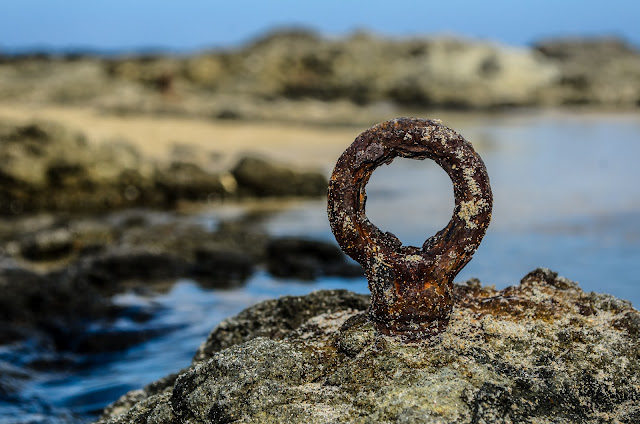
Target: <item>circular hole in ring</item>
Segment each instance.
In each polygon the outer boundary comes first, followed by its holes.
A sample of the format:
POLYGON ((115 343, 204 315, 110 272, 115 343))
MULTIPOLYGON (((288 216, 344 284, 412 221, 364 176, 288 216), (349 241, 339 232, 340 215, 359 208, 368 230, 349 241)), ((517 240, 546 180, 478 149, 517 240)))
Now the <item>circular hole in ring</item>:
POLYGON ((367 199, 365 212, 369 220, 382 231, 394 233, 404 244, 419 247, 430 237, 445 227, 451 219, 455 203, 452 183, 446 172, 436 163, 430 159, 421 160, 402 158, 395 158, 391 164, 381 166, 374 170, 366 187, 367 199))

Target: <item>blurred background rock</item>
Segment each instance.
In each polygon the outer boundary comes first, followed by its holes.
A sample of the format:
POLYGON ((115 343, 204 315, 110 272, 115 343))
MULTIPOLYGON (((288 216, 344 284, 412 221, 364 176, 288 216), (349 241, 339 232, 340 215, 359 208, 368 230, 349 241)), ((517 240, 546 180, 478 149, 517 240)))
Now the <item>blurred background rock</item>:
POLYGON ((307 30, 276 31, 238 48, 183 54, 98 55, 92 54, 4 54, 0 64, 0 101, 82 106, 117 114, 168 114, 216 119, 250 119, 334 123, 354 123, 344 115, 347 110, 358 120, 363 111, 416 109, 482 110, 520 107, 579 106, 632 109, 640 108, 640 50, 620 38, 563 38, 542 40, 529 47, 518 47, 451 36, 393 39, 362 32, 338 38, 327 38, 307 30), (328 110, 319 116, 314 110, 322 107, 328 110))

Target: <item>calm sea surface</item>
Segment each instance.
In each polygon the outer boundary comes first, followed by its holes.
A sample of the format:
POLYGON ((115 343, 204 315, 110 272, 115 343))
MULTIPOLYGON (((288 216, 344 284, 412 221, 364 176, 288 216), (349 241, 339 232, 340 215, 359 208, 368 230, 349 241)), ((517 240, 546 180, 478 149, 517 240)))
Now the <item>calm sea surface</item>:
MULTIPOLYGON (((485 238, 470 264, 457 276, 458 282, 473 277, 500 288, 517 283, 527 273, 537 267, 547 267, 578 283, 586 291, 606 292, 631 301, 637 308, 640 301, 640 115, 532 113, 526 116, 491 116, 460 118, 445 122, 471 141, 486 163, 494 195, 493 220, 485 238)), ((20 402, 0 402, 0 422, 83 422, 91 419, 93 413, 122 394, 187 366, 198 346, 217 323, 258 301, 286 294, 304 294, 317 289, 344 288, 367 293, 366 279, 323 278, 312 283, 293 280, 276 280, 265 272, 254 274, 246 286, 230 290, 205 290, 191 280, 179 280, 169 292, 150 297, 122 293, 115 299, 122 304, 152 304, 163 310, 155 319, 143 325, 150 328, 172 326, 174 331, 122 353, 73 359, 83 365, 69 372, 38 373, 22 387, 20 402)), ((367 216, 382 229, 393 232, 406 244, 418 245, 447 224, 453 209, 452 185, 446 174, 434 162, 397 159, 391 165, 377 169, 367 187, 367 216)), ((291 235, 333 240, 327 221, 324 201, 290 203, 275 212, 265 213, 259 224, 275 235, 291 235)), ((243 206, 227 205, 199 210, 193 218, 212 228, 222 216, 243 213, 243 206)), ((122 322, 117 324, 125 329, 137 323, 122 322)), ((21 352, 0 351, 4 358, 21 352)), ((20 360, 13 362, 19 372, 20 360)))

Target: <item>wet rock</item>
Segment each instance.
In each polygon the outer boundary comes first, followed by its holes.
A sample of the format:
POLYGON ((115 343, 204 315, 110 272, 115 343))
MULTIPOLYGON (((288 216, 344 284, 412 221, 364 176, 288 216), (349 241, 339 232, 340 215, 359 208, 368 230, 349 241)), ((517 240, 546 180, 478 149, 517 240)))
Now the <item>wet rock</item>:
POLYGON ((274 196, 320 196, 325 194, 328 181, 322 174, 311 172, 300 172, 284 166, 270 162, 264 159, 255 157, 243 157, 231 171, 237 182, 239 192, 259 197, 274 196))
POLYGON ((0 297, 0 313, 1 331, 0 344, 16 339, 21 339, 32 335, 34 331, 40 331, 52 335, 55 339, 57 335, 81 331, 86 320, 103 318, 112 312, 110 305, 94 288, 86 286, 85 282, 77 280, 62 278, 52 275, 43 275, 6 263, 0 269, 0 289, 3 293, 0 297))
POLYGON ((174 279, 188 274, 189 264, 186 260, 172 253, 152 251, 142 248, 124 248, 113 248, 101 254, 84 258, 78 263, 71 266, 65 271, 71 278, 97 288, 104 290, 108 293, 114 293, 120 290, 119 283, 134 280, 141 282, 149 282, 174 279))
POLYGON ((520 284, 500 291, 475 283, 453 287, 457 305, 447 330, 431 340, 410 343, 378 334, 363 314, 367 306, 366 297, 343 291, 317 292, 305 297, 288 297, 259 304, 220 324, 198 352, 191 367, 162 382, 151 392, 131 392, 108 409, 101 422, 119 423, 142 422, 151 419, 169 423, 242 422, 383 422, 465 423, 490 422, 570 423, 635 422, 640 416, 640 380, 639 341, 634 325, 618 324, 637 312, 622 302, 619 308, 602 309, 574 283, 542 268, 527 276, 520 284), (584 316, 587 305, 595 313, 584 316))
POLYGON ((112 214, 103 218, 82 217, 51 219, 14 219, 12 225, 18 232, 12 232, 9 227, 0 230, 0 251, 44 274, 48 272, 50 278, 74 280, 81 287, 89 287, 107 295, 113 295, 132 285, 140 287, 172 281, 178 278, 192 278, 202 284, 216 288, 229 287, 241 284, 252 274, 256 265, 264 256, 264 251, 268 236, 259 230, 252 230, 244 226, 221 223, 218 230, 212 232, 187 218, 183 220, 167 213, 126 211, 112 214), (35 231, 20 235, 30 226, 36 227, 35 231))
MULTIPOLYGON (((106 350, 112 341, 118 341, 118 329, 111 328, 109 323, 121 317, 142 324, 158 311, 116 306, 109 300, 111 296, 129 290, 147 293, 162 290, 180 278, 189 278, 208 288, 227 288, 242 285, 252 276, 257 266, 265 264, 275 275, 309 279, 324 275, 362 276, 359 266, 347 262, 341 251, 333 245, 312 240, 288 238, 271 240, 269 236, 249 222, 222 221, 213 232, 190 218, 180 219, 175 214, 138 210, 131 210, 97 217, 39 215, 23 219, 13 218, 0 228, 0 265, 3 294, 0 304, 0 343, 42 336, 49 339, 61 350, 106 350)), ((127 345, 151 336, 143 330, 141 334, 122 334, 120 345, 127 345)))
POLYGON ((245 252, 216 248, 209 248, 204 246, 195 250, 195 262, 190 270, 189 275, 200 283, 207 286, 219 288, 238 286, 242 284, 253 274, 256 260, 245 252))
POLYGON ((334 275, 348 277, 358 277, 363 276, 362 268, 358 264, 349 262, 340 248, 334 244, 315 240, 296 238, 280 238, 271 240, 266 247, 266 259, 269 272, 276 277, 297 278, 311 280, 323 275, 334 275))
POLYGON ((152 223, 143 223, 125 228, 117 243, 101 252, 87 255, 82 262, 74 266, 78 268, 79 277, 112 293, 119 290, 122 282, 135 282, 139 285, 149 285, 155 282, 171 281, 180 278, 191 278, 208 287, 219 288, 236 286, 245 282, 253 273, 259 257, 254 249, 259 250, 264 236, 239 229, 235 231, 228 230, 211 232, 196 224, 181 224, 179 219, 168 222, 152 223))
POLYGON ((247 256, 259 260, 264 260, 266 245, 270 239, 269 235, 257 226, 253 217, 250 216, 237 221, 236 220, 224 221, 219 224, 214 233, 210 235, 212 241, 226 249, 231 250, 245 252, 247 256))
MULTIPOLYGON (((158 306, 120 306, 113 304, 110 298, 121 279, 141 275, 148 276, 156 270, 133 271, 130 261, 125 268, 119 263, 100 257, 90 266, 83 261, 63 269, 45 274, 33 272, 18 266, 10 260, 4 260, 0 269, 0 289, 2 293, 0 300, 0 345, 12 342, 28 342, 23 350, 38 356, 46 352, 50 357, 36 360, 51 365, 61 362, 71 366, 65 358, 65 352, 86 353, 112 352, 124 349, 176 329, 171 327, 148 328, 142 324, 158 313, 158 306), (137 323, 137 328, 122 328, 112 325, 119 320, 137 323)), ((141 256, 128 258, 140 260, 141 256)))
POLYGON ((19 391, 25 380, 29 380, 29 374, 23 370, 5 361, 0 361, 0 396, 5 402, 8 398, 16 402, 18 400, 16 394, 19 391))

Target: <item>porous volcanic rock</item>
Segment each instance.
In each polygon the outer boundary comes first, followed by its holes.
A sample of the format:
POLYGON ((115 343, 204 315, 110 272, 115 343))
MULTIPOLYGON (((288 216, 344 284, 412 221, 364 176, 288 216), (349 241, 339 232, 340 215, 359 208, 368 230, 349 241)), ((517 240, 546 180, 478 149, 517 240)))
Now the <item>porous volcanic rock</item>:
POLYGON ((390 423, 469 423, 492 422, 565 423, 638 422, 640 418, 640 340, 638 336, 639 313, 628 302, 609 295, 583 292, 577 284, 543 268, 526 275, 520 284, 499 291, 473 280, 454 287, 456 305, 449 328, 434 339, 410 343, 378 334, 366 317, 368 297, 344 291, 323 291, 300 297, 286 297, 261 303, 221 323, 201 347, 189 368, 125 396, 106 409, 100 422, 226 423, 230 422, 293 423, 371 422, 390 423))

